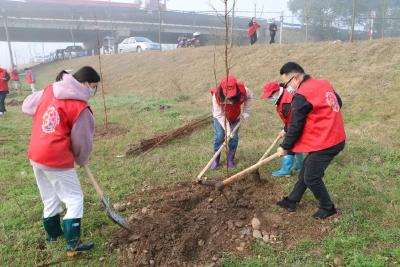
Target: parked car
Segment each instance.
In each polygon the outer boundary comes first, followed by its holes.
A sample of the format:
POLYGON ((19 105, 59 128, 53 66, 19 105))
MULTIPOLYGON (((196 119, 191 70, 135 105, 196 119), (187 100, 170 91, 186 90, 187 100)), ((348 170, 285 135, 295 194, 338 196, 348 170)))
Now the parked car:
POLYGON ((35 56, 32 61, 32 63, 45 63, 50 61, 50 56, 48 55, 44 55, 46 56, 35 56))
POLYGON ((118 45, 118 51, 119 53, 130 52, 137 52, 139 53, 144 51, 153 50, 160 50, 160 45, 157 43, 155 43, 149 39, 144 37, 130 37, 125 39, 119 44, 118 45))
POLYGON ((86 51, 80 46, 67 46, 64 52, 64 57, 67 58, 73 58, 86 56, 86 51))

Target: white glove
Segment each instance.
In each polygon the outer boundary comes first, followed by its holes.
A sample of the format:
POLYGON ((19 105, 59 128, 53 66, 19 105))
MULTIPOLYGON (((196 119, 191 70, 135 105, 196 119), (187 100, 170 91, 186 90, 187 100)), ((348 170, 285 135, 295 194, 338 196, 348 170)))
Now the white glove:
POLYGON ((282 129, 279 133, 280 138, 283 138, 285 135, 285 131, 282 129))
POLYGON ((244 121, 245 120, 250 117, 250 114, 245 112, 244 111, 241 115, 241 119, 242 117, 244 121))

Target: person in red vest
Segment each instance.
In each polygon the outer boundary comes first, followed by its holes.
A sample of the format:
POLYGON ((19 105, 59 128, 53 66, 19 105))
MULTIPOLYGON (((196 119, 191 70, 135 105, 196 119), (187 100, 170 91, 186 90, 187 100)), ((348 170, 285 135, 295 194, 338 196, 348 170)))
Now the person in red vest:
POLYGON ((25 72, 27 82, 30 86, 32 93, 35 93, 36 91, 36 78, 35 74, 31 68, 25 68, 26 74, 25 72))
MULTIPOLYGON (((225 139, 225 131, 227 131, 227 136, 230 136, 231 132, 234 128, 241 118, 246 119, 250 116, 250 107, 253 97, 252 93, 242 82, 237 80, 235 76, 228 76, 221 81, 220 85, 211 91, 212 97, 213 116, 214 134, 214 152, 216 152, 222 145, 225 139)), ((236 131, 230 140, 228 146, 229 150, 227 160, 227 164, 228 168, 233 168, 235 155, 237 149, 239 138, 238 131, 236 131)), ((219 155, 211 165, 211 170, 216 170, 220 163, 220 157, 219 155)))
POLYGON ((252 45, 256 43, 258 38, 257 35, 257 29, 261 27, 256 21, 257 20, 253 17, 251 21, 249 23, 248 35, 250 38, 250 44, 252 45))
MULTIPOLYGON (((281 119, 284 124, 284 128, 281 133, 282 138, 289 127, 291 111, 291 104, 293 96, 295 92, 294 90, 289 91, 282 86, 284 85, 274 82, 269 82, 264 87, 264 92, 260 99, 268 98, 271 103, 277 106, 277 112, 281 119)), ((293 153, 292 151, 288 151, 287 155, 283 156, 281 160, 281 169, 272 173, 273 176, 289 176, 293 173, 291 172, 300 170, 304 160, 303 153, 293 153)))
POLYGON ((6 111, 5 105, 5 101, 6 97, 9 92, 8 82, 10 79, 9 73, 4 69, 0 67, 0 116, 3 116, 6 111))
POLYGON ((22 94, 21 88, 22 89, 19 75, 17 70, 16 67, 14 67, 10 69, 10 84, 11 88, 17 91, 18 91, 19 94, 22 94))
POLYGON ((81 67, 74 75, 64 74, 59 81, 49 85, 43 90, 32 94, 23 101, 22 111, 33 118, 32 132, 28 152, 28 156, 31 163, 44 206, 43 215, 43 224, 46 232, 48 241, 54 241, 63 234, 67 242, 67 256, 73 256, 79 252, 90 251, 95 245, 91 242, 85 244, 80 240, 81 219, 83 215, 83 195, 77 173, 74 167, 75 163, 81 166, 87 162, 92 149, 94 128, 95 124, 91 109, 88 105, 89 98, 93 95, 100 78, 97 72, 91 67, 81 67), (63 219, 63 231, 60 224, 60 214, 63 210, 62 203, 66 206, 67 211, 63 219))
POLYGON ((342 101, 340 97, 334 90, 331 84, 326 80, 320 80, 306 75, 303 69, 299 64, 292 62, 287 62, 280 70, 281 78, 286 88, 296 91, 292 101, 292 109, 289 127, 284 139, 277 152, 281 156, 287 155, 288 151, 308 153, 298 176, 298 180, 290 194, 277 203, 277 205, 290 211, 295 211, 296 208, 307 188, 311 190, 315 197, 319 202, 319 210, 312 216, 317 219, 324 219, 337 213, 336 209, 331 199, 327 189, 322 179, 327 168, 332 160, 344 149, 346 137, 341 111, 342 101))

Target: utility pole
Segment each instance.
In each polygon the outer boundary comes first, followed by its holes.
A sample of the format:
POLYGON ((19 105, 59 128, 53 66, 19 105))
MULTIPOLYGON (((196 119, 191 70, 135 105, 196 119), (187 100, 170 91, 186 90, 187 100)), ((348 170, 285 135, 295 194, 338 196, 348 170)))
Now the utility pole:
POLYGON ((162 25, 161 10, 161 0, 158 0, 158 9, 159 13, 158 11, 159 19, 159 28, 158 37, 159 41, 160 51, 162 51, 161 42, 161 31, 162 25))
POLYGON ((257 5, 258 4, 254 3, 254 18, 258 17, 257 16, 257 5))
POLYGON ((284 11, 281 11, 280 22, 280 36, 279 43, 282 44, 283 27, 284 17, 284 11))
POLYGON ((304 11, 305 15, 305 36, 306 34, 305 39, 307 43, 308 41, 308 4, 307 0, 305 0, 305 13, 304 11))
POLYGON ((4 8, 1 9, 3 17, 4 25, 6 36, 7 41, 8 45, 9 53, 10 62, 12 69, 15 66, 13 56, 11 43, 8 29, 7 18, 6 12, 4 8))
POLYGON ((376 16, 376 12, 373 10, 371 10, 371 23, 370 36, 370 40, 373 40, 374 27, 376 16))
POLYGON ((72 20, 70 28, 70 32, 72 41, 74 46, 75 46, 75 39, 73 31, 73 27, 74 15, 74 10, 72 10, 72 14, 71 18, 72 20))
POLYGON ((387 6, 387 1, 385 0, 383 0, 382 14, 381 31, 381 35, 382 39, 384 39, 385 23, 385 19, 387 18, 385 18, 387 6))
POLYGON ((356 0, 353 0, 352 18, 352 22, 350 36, 350 42, 353 42, 354 40, 354 33, 355 23, 356 7, 356 0))

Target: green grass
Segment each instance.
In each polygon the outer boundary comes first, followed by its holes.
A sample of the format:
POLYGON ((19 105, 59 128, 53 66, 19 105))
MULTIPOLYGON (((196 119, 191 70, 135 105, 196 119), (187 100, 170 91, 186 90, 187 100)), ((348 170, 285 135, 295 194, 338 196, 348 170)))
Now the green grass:
MULTIPOLYGON (((398 65, 376 65, 374 71, 379 70, 385 83, 380 87, 380 80, 368 79, 368 73, 361 79, 351 70, 359 67, 344 65, 342 71, 334 72, 337 62, 336 55, 319 57, 320 63, 312 68, 319 73, 318 69, 332 71, 323 75, 328 78, 332 75, 335 83, 340 85, 338 91, 344 98, 344 115, 348 136, 347 147, 333 162, 326 173, 325 181, 341 214, 331 227, 331 231, 321 240, 304 240, 291 249, 278 249, 273 246, 255 242, 252 246, 253 258, 242 258, 226 254, 221 266, 332 266, 336 257, 342 258, 346 266, 400 266, 400 137, 398 128, 400 116, 396 110, 400 93, 397 89, 400 82, 398 65), (380 97, 376 97, 377 88, 382 89, 380 97), (342 78, 352 85, 348 89, 342 78)), ((143 138, 180 126, 192 118, 205 114, 211 110, 205 99, 210 96, 201 83, 200 87, 205 96, 197 99, 198 94, 189 90, 156 95, 132 92, 125 95, 110 92, 106 94, 109 122, 127 130, 126 134, 96 139, 90 161, 90 166, 108 198, 114 203, 125 199, 129 193, 139 190, 146 184, 163 185, 193 179, 212 155, 212 130, 211 123, 190 135, 176 140, 155 149, 150 153, 136 158, 122 158, 129 143, 134 143, 143 138), (160 106, 170 107, 162 110, 160 106)), ((31 124, 31 119, 22 114, 19 107, 8 107, 8 114, 0 121, 0 144, 0 266, 31 266, 65 260, 65 245, 63 240, 50 245, 44 242, 45 236, 41 223, 42 204, 32 171, 26 156, 31 124)), ((93 253, 78 258, 73 262, 64 262, 60 266, 118 266, 118 251, 108 256, 106 243, 118 228, 106 216, 87 177, 79 170, 83 190, 85 194, 85 212, 83 222, 83 237, 94 241, 96 245, 93 253)), ((256 99, 250 120, 242 125, 238 155, 239 163, 235 171, 241 170, 257 161, 279 130, 281 125, 272 107, 256 99)), ((268 179, 289 191, 293 185, 293 178, 271 178, 268 174, 278 166, 276 162, 262 168, 263 178, 268 179)), ((103 102, 99 93, 91 102, 98 126, 104 123, 103 102)), ((40 81, 51 81, 53 75, 38 71, 40 81)), ((312 194, 307 192, 303 201, 314 201, 312 194)), ((337 55, 344 59, 347 52, 344 47, 337 55)), ((276 60, 280 62, 288 55, 282 52, 276 60)), ((224 172, 218 171, 207 176, 221 176, 224 172)), ((359 64, 361 54, 353 64, 359 64)), ((182 83, 181 88, 187 90, 188 86, 182 83)), ((245 68, 242 73, 250 75, 245 68)), ((304 50, 309 54, 314 52, 310 50, 304 50)), ((365 66, 370 65, 362 60, 365 66)))
MULTIPOLYGON (((350 140, 344 152, 333 162, 326 175, 326 181, 342 214, 327 237, 321 241, 305 240, 293 249, 282 251, 261 243, 254 243, 252 250, 257 257, 253 259, 243 259, 227 256, 223 262, 222 266, 323 266, 332 265, 334 257, 342 257, 347 266, 395 266, 400 263, 400 253, 399 249, 400 231, 399 226, 400 180, 398 179, 400 152, 377 143, 365 142, 361 140, 350 140)), ((211 154, 211 146, 212 132, 210 125, 187 137, 176 140, 142 157, 132 158, 118 158, 117 155, 125 154, 126 144, 136 141, 141 135, 150 136, 154 133, 179 126, 182 122, 176 114, 184 113, 179 108, 179 101, 173 98, 153 100, 131 96, 127 97, 111 96, 107 99, 110 121, 129 130, 125 135, 102 139, 96 141, 90 164, 105 192, 112 202, 116 202, 124 198, 128 193, 139 189, 145 184, 163 184, 192 178, 211 154), (158 105, 168 105, 172 108, 160 111, 158 105)), ((0 253, 3 263, 12 266, 30 266, 45 262, 65 260, 64 243, 60 241, 50 245, 44 242, 44 234, 40 220, 42 205, 31 168, 25 156, 29 136, 20 134, 29 133, 31 119, 19 113, 18 108, 10 107, 7 116, 1 120, 1 136, 15 140, 2 144, 0 152, 1 184, 0 233, 0 253)), ((77 266, 100 265, 112 266, 117 264, 118 253, 107 256, 105 243, 117 228, 106 217, 98 200, 86 177, 80 172, 81 181, 85 195, 85 211, 83 235, 95 241, 96 245, 94 252, 76 260, 77 266), (100 262, 102 256, 105 260, 100 262)), ((242 143, 239 156, 241 160, 238 169, 243 168, 257 157, 242 143)), ((98 97, 92 101, 98 123, 103 123, 101 99, 98 97)), ((251 141, 245 139, 253 129, 246 125, 242 131, 242 142, 246 144, 251 141)), ((293 184, 291 179, 276 180, 289 190, 293 184)), ((313 200, 312 196, 308 193, 305 200, 313 200)), ((266 171, 273 170, 268 166, 266 171)))

